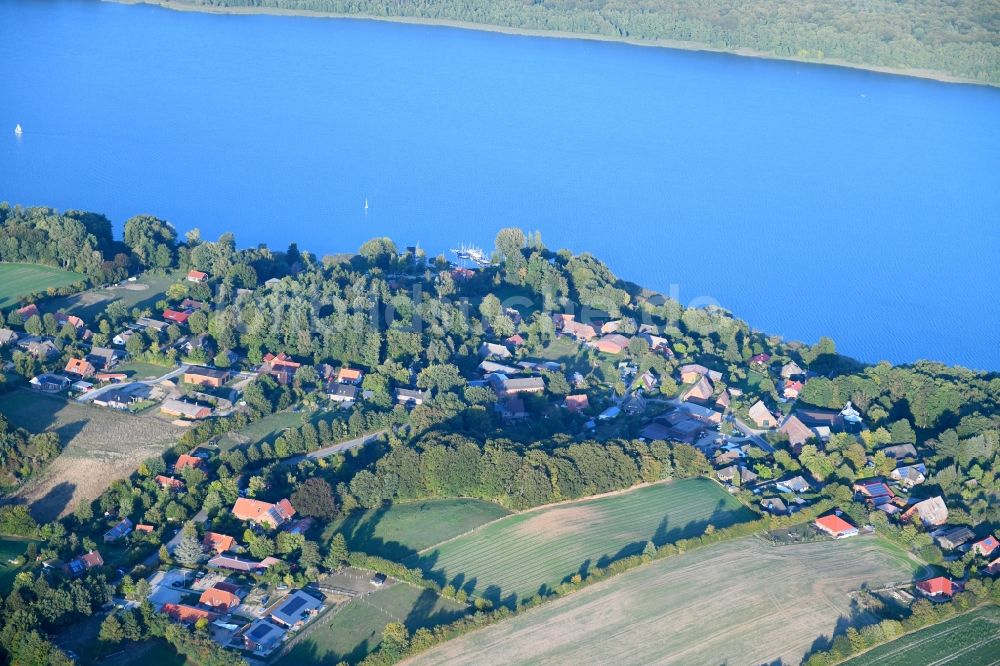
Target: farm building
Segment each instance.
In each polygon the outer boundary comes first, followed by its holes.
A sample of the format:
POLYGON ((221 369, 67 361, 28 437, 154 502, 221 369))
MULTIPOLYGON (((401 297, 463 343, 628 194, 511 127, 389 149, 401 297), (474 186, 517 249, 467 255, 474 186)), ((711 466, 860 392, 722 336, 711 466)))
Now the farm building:
POLYGON ((502 375, 495 375, 491 381, 497 394, 502 397, 507 397, 521 393, 537 393, 544 392, 545 388, 544 378, 540 377, 512 378, 508 378, 502 375))
POLYGON ((208 417, 212 414, 212 409, 206 406, 176 399, 167 399, 160 405, 160 411, 169 416, 194 420, 203 419, 208 417))
POLYGON ((858 528, 836 515, 829 515, 816 519, 815 524, 817 529, 828 534, 834 538, 839 539, 857 535, 859 532, 858 528))
POLYGON ((218 388, 224 385, 229 376, 229 372, 227 370, 194 365, 188 367, 183 374, 183 382, 189 384, 193 384, 218 388))

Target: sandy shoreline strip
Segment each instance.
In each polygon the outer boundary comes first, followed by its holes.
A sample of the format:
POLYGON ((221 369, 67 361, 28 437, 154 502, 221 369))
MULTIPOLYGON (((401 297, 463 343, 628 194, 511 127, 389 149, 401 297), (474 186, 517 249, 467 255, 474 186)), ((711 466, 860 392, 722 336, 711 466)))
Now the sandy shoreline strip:
POLYGON ((518 28, 445 19, 398 16, 393 17, 330 13, 269 7, 227 7, 196 5, 174 0, 101 0, 123 4, 148 4, 172 10, 215 14, 292 16, 314 18, 367 20, 418 25, 437 26, 523 36, 582 40, 619 43, 637 46, 717 53, 779 61, 797 62, 804 64, 848 68, 890 75, 926 79, 942 82, 997 87, 990 83, 930 70, 897 68, 884 66, 866 65, 835 59, 820 60, 790 56, 778 56, 747 48, 733 49, 716 48, 701 43, 670 40, 641 40, 593 34, 518 28))

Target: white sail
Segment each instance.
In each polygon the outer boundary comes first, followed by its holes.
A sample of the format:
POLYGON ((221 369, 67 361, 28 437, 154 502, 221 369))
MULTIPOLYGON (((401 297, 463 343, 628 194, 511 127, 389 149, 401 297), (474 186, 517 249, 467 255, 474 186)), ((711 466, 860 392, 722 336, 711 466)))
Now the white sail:
POLYGON ((14 132, 19 135, 23 133, 23 131, 20 125, 21 124, 16 124, 16 126, 14 132))

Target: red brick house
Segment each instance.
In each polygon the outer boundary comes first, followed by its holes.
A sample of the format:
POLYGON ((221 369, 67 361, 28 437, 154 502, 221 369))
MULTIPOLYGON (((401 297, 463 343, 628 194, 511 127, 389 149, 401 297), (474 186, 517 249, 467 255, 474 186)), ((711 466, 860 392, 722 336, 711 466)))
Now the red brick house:
POLYGON ((287 499, 283 499, 274 504, 253 499, 245 498, 238 498, 232 510, 233 515, 242 520, 247 520, 270 527, 276 528, 291 519, 296 513, 295 509, 287 499))

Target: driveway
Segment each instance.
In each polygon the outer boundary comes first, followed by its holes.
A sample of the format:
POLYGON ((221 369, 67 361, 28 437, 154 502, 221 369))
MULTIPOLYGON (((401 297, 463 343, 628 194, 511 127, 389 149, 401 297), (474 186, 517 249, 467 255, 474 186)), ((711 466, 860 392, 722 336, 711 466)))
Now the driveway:
POLYGON ((86 392, 77 398, 77 401, 84 403, 92 401, 108 391, 118 389, 126 390, 131 386, 139 384, 149 386, 153 386, 167 380, 172 379, 184 373, 189 366, 182 364, 181 366, 159 377, 153 379, 136 381, 137 382, 111 383, 103 387, 86 392))

